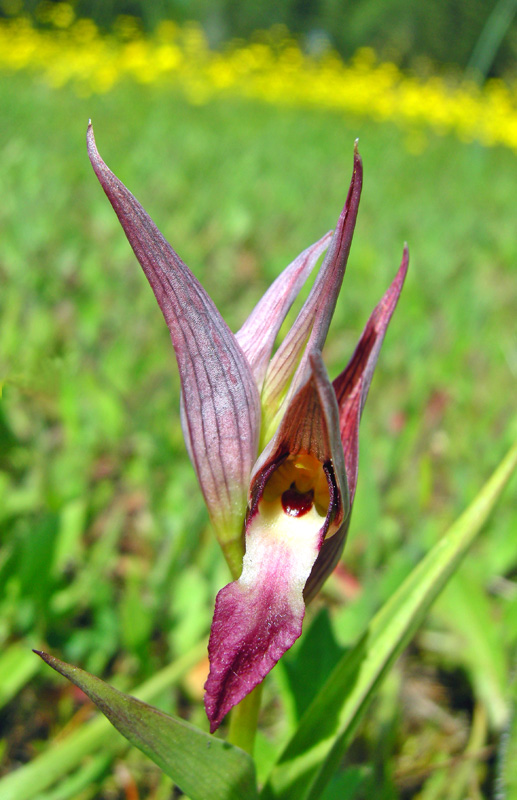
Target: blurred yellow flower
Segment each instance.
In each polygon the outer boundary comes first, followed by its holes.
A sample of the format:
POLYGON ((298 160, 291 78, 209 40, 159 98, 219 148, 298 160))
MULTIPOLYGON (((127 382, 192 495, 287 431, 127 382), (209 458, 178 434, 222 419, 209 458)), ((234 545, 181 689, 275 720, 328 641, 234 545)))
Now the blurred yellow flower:
POLYGON ((215 97, 230 95, 259 99, 272 104, 337 111, 395 123, 407 131, 408 149, 416 153, 425 145, 427 129, 438 134, 452 133, 463 141, 478 141, 487 146, 502 145, 517 150, 517 91, 498 79, 488 81, 483 88, 468 82, 454 82, 438 76, 421 79, 404 74, 395 64, 378 62, 372 49, 362 48, 347 64, 333 51, 319 58, 307 56, 285 29, 277 30, 257 43, 233 42, 222 51, 211 51, 202 30, 195 22, 180 26, 170 21, 162 23, 151 37, 144 35, 137 21, 129 17, 120 18, 112 34, 102 34, 91 20, 76 20, 70 3, 40 3, 37 18, 48 27, 36 28, 24 17, 0 21, 0 69, 7 71, 30 70, 56 89, 69 83, 81 96, 109 91, 116 84, 126 80, 149 84, 174 85, 184 92, 192 103, 204 103, 215 97))

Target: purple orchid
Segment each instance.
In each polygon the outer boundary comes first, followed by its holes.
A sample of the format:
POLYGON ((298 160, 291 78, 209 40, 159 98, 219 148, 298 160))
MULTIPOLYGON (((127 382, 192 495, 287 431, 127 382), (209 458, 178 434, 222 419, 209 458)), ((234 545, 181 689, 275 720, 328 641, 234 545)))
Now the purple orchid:
POLYGON ((213 733, 227 712, 256 687, 301 634, 306 603, 315 595, 339 559, 344 544, 357 483, 359 422, 384 335, 400 294, 408 266, 407 247, 393 283, 373 312, 347 367, 331 384, 321 354, 343 278, 356 220, 362 184, 362 162, 355 147, 353 173, 347 199, 335 229, 295 259, 273 283, 237 334, 233 335, 204 289, 164 238, 142 207, 101 160, 90 124, 87 137, 90 160, 156 296, 170 332, 178 364, 182 388, 181 421, 186 443, 217 535, 234 580, 218 593, 209 642, 210 673, 206 683, 205 707, 213 733), (309 294, 288 334, 272 357, 275 340, 286 315, 313 267, 328 246, 328 251, 309 294))

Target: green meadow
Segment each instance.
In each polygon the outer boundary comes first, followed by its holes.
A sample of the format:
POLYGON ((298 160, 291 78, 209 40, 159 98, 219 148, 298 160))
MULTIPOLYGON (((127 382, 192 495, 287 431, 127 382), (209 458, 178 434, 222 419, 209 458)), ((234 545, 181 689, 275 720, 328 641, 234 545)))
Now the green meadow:
MULTIPOLYGON (((4 76, 0 84, 0 605, 0 775, 42 762, 56 738, 61 746, 93 713, 91 706, 33 655, 30 648, 45 649, 129 691, 174 661, 184 663, 172 685, 159 692, 160 705, 206 729, 201 693, 208 668, 203 653, 217 591, 228 581, 227 569, 213 537, 180 431, 178 374, 168 333, 155 299, 89 164, 84 140, 90 116, 101 155, 145 207, 171 244, 203 283, 233 330, 237 330, 269 284, 298 253, 334 226, 347 194, 355 138, 364 162, 365 184, 347 272, 324 355, 332 378, 347 364, 367 318, 398 270, 405 240, 411 249, 408 279, 386 337, 362 421, 358 491, 342 565, 307 612, 304 636, 266 681, 256 760, 263 775, 301 712, 339 656, 474 496, 517 436, 517 306, 516 153, 339 114, 263 105, 236 97, 193 106, 174 90, 123 84, 105 95, 79 98, 68 89, 54 91, 23 74, 4 76)), ((499 746, 517 690, 511 679, 517 647, 517 482, 513 479, 488 526, 380 690, 324 800, 371 798, 490 798, 505 763, 499 746)), ((57 771, 52 781, 23 796, 45 800, 173 797, 171 781, 138 752, 115 733, 57 771)), ((8 799, 6 784, 0 777, 0 800, 8 799)))

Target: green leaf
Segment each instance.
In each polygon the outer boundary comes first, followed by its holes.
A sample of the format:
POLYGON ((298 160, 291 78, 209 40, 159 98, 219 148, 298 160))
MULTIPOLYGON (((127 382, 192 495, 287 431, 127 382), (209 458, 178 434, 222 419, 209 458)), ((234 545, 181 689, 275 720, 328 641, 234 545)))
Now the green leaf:
POLYGON ((110 772, 115 755, 121 756, 131 745, 122 737, 116 734, 116 738, 120 741, 120 745, 116 750, 108 748, 85 760, 84 764, 71 775, 66 777, 49 791, 42 793, 36 791, 34 795, 35 800, 76 800, 80 798, 84 800, 90 800, 95 797, 96 785, 110 772))
POLYGON ((13 698, 17 693, 38 671, 41 665, 34 657, 28 646, 24 648, 22 644, 17 643, 8 647, 0 656, 0 708, 13 698))
POLYGON ((496 730, 503 728, 508 718, 507 687, 508 665, 499 621, 493 617, 484 584, 463 567, 450 582, 436 606, 434 612, 446 628, 456 633, 457 647, 449 646, 447 655, 453 662, 462 664, 470 675, 476 694, 486 706, 492 727, 496 730), (452 607, 455 614, 449 613, 452 607))
POLYGON ((343 655, 344 649, 337 644, 331 625, 328 609, 323 607, 319 612, 302 638, 299 646, 294 653, 290 650, 277 666, 277 671, 281 670, 285 673, 286 687, 284 694, 288 695, 294 707, 297 723, 321 687, 332 670, 343 655))
MULTIPOLYGON (((64 737, 53 743, 39 756, 0 779, 0 800, 31 800, 62 779, 69 773, 81 766, 90 757, 101 751, 114 757, 127 742, 123 737, 118 735, 105 717, 99 714, 64 737)), ((177 660, 161 670, 133 691, 141 700, 150 701, 158 697, 169 687, 173 685, 206 654, 206 641, 203 640, 177 660)), ((40 664, 37 658, 31 653, 34 663, 40 664)))
POLYGON ((159 710, 111 687, 101 680, 78 668, 65 663, 50 655, 35 650, 49 665, 84 691, 119 731, 134 745, 147 755, 193 800, 205 800, 209 797, 213 800, 252 800, 257 797, 253 760, 243 751, 228 743, 207 734, 178 718, 170 716, 159 710))
POLYGON ((507 727, 501 739, 498 757, 498 774, 497 787, 500 793, 496 796, 502 800, 517 800, 517 771, 515 767, 517 763, 517 668, 513 677, 510 689, 511 695, 511 711, 507 727))
POLYGON ((487 520, 490 513, 517 465, 517 443, 510 451, 475 500, 414 570, 390 599, 376 615, 359 641, 340 661, 302 718, 297 730, 281 755, 261 793, 261 800, 315 800, 321 796, 349 743, 360 719, 372 698, 379 683, 413 635, 433 602, 459 564, 487 520))

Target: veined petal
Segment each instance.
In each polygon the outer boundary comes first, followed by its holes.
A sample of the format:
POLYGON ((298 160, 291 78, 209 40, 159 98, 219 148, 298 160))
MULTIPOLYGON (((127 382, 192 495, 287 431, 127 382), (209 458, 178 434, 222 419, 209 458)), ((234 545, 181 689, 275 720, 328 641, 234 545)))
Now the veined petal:
MULTIPOLYGON (((87 136, 89 156, 97 176, 153 289, 169 329, 178 364, 183 394, 187 399, 184 410, 187 445, 211 516, 221 541, 240 539, 250 472, 256 458, 260 411, 258 391, 248 363, 238 343, 205 290, 168 243, 139 203, 103 162, 97 150, 92 128, 90 123, 87 136)), ((234 564, 233 571, 238 575, 238 564, 234 564)))
POLYGON ((276 337, 285 318, 300 290, 320 256, 327 248, 332 236, 331 230, 316 243, 302 252, 280 275, 265 293, 236 335, 238 341, 249 362, 260 392, 276 337))
MULTIPOLYGON (((340 419, 340 434, 342 439, 351 507, 355 495, 358 470, 359 423, 383 340, 390 320, 398 301, 407 271, 409 254, 405 246, 401 265, 393 282, 373 312, 369 319, 350 362, 343 372, 334 380, 333 385, 338 400, 340 419)), ((306 603, 310 601, 317 593, 328 576, 332 572, 340 557, 347 534, 350 518, 350 513, 338 532, 332 537, 324 541, 305 587, 304 595, 306 603)))
POLYGON ((360 418, 364 407, 376 364, 388 325, 398 301, 408 269, 409 251, 405 245, 401 264, 393 282, 370 316, 349 364, 333 382, 339 409, 341 439, 345 456, 345 463, 351 502, 352 504, 357 484, 359 426, 360 418))
POLYGON ((338 410, 335 395, 318 351, 310 355, 310 376, 293 398, 274 438, 254 469, 246 528, 246 549, 241 577, 222 589, 217 597, 209 644, 210 672, 206 685, 205 705, 212 732, 216 730, 226 713, 256 686, 300 635, 305 611, 303 590, 324 539, 338 531, 348 510, 345 467, 338 427, 338 410))
POLYGON ((266 440, 273 430, 280 415, 280 408, 289 387, 286 404, 303 382, 308 360, 308 353, 314 350, 322 350, 341 286, 344 275, 357 215, 362 185, 362 162, 355 144, 353 174, 346 202, 339 219, 325 258, 308 297, 292 327, 272 359, 267 371, 262 392, 263 424, 263 435, 266 440))

